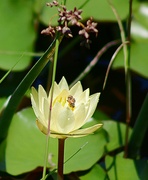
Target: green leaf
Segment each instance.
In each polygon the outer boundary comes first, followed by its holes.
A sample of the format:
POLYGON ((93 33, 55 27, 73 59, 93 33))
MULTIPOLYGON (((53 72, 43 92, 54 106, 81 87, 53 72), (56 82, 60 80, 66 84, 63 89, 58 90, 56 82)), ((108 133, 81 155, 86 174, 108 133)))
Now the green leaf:
POLYGON ((0 111, 2 111, 2 109, 3 109, 6 102, 7 101, 6 98, 0 98, 0 111))
MULTIPOLYGON (((14 117, 11 123, 8 133, 7 139, 2 143, 6 142, 6 148, 4 156, 5 156, 6 167, 6 171, 12 175, 16 175, 30 171, 34 169, 39 166, 43 166, 44 161, 44 157, 46 136, 40 132, 36 125, 35 120, 36 119, 33 112, 32 108, 29 108, 17 113, 14 117)), ((71 173, 69 172, 84 170, 89 169, 93 165, 100 159, 104 152, 104 145, 107 143, 104 137, 104 133, 100 132, 81 138, 68 138, 65 143, 65 161, 70 158, 74 154, 76 155, 66 162, 64 167, 65 173, 71 173), (76 153, 79 149, 80 151, 76 153)), ((49 143, 49 153, 53 154, 52 162, 57 164, 57 139, 50 138, 49 143)), ((0 150, 1 154, 4 150, 1 143, 0 150)))
POLYGON ((146 132, 148 128, 148 115, 147 111, 148 107, 148 93, 141 108, 140 112, 138 116, 132 132, 129 144, 128 153, 128 157, 130 157, 135 158, 139 156, 139 151, 141 146, 146 132))
MULTIPOLYGON (((98 1, 94 0, 76 0, 74 1, 68 1, 66 2, 66 6, 68 10, 72 10, 75 8, 73 7, 81 8, 83 11, 82 15, 83 19, 84 20, 89 18, 92 17, 96 20, 100 21, 116 21, 116 19, 110 7, 107 2, 108 1, 96 0, 98 1), (82 7, 83 5, 83 9, 82 7)), ((40 18, 42 22, 43 22, 47 25, 49 25, 49 23, 53 25, 57 25, 57 8, 53 7, 53 8, 48 7, 44 7, 41 14, 40 18), (51 18, 52 17, 54 18, 51 18)), ((121 1, 116 0, 112 0, 112 1, 120 16, 120 17, 122 20, 126 18, 128 14, 128 4, 129 4, 128 0, 119 0, 121 1)))
POLYGON ((131 28, 131 34, 133 40, 134 38, 134 41, 139 42, 147 42, 148 44, 148 12, 147 14, 148 8, 148 3, 146 2, 138 2, 134 4, 133 9, 133 17, 134 17, 132 21, 131 28))
POLYGON ((88 180, 89 179, 96 180, 100 179, 98 180, 105 180, 106 178, 106 173, 102 168, 100 165, 96 164, 95 164, 88 173, 84 175, 79 177, 80 179, 81 180, 88 180))
MULTIPOLYGON (((148 68, 147 52, 148 47, 148 43, 133 43, 135 42, 131 43, 131 61, 130 59, 131 64, 130 66, 131 70, 132 70, 140 74, 145 77, 148 77, 147 66, 148 68)), ((117 57, 114 62, 113 65, 114 68, 119 68, 124 67, 123 51, 120 51, 118 55, 117 56, 117 57)))
POLYGON ((136 5, 133 10, 134 19, 136 19, 136 21, 140 22, 142 26, 143 26, 148 29, 148 12, 147 14, 148 8, 148 2, 137 2, 136 5))
POLYGON ((109 179, 113 179, 132 180, 140 180, 138 179, 146 180, 148 176, 148 164, 147 160, 135 160, 135 161, 131 159, 126 159, 121 156, 122 155, 113 157, 109 156, 107 156, 105 160, 106 168, 108 173, 109 179))
POLYGON ((48 48, 44 54, 43 55, 30 70, 20 83, 12 95, 6 107, 2 113, 0 115, 0 128, 2 128, 0 132, 0 141, 1 141, 6 137, 9 126, 12 118, 15 112, 17 107, 23 96, 27 90, 33 82, 35 79, 45 66, 49 60, 53 55, 55 50, 55 44, 56 38, 59 38, 60 43, 62 39, 62 36, 57 35, 57 36, 52 43, 48 48))
POLYGON ((143 42, 148 43, 148 28, 147 28, 141 24, 142 23, 135 20, 132 21, 131 30, 131 35, 133 40, 137 42, 143 42))
MULTIPOLYGON (((125 124, 113 121, 109 121, 110 120, 106 121, 103 121, 103 129, 106 130, 107 134, 108 132, 108 141, 109 141, 107 145, 106 144, 106 149, 107 151, 111 151, 120 147, 124 146, 125 140, 126 125, 125 124)), ((131 133, 131 129, 129 135, 130 138, 131 133)))
POLYGON ((28 0, 24 1, 16 0, 14 1, 10 0, 4 1, 6 0, 1 0, 0 7, 1 16, 0 17, 1 27, 0 40, 1 38, 0 49, 0 68, 7 70, 11 69, 18 61, 21 57, 21 61, 15 66, 13 70, 22 70, 26 68, 27 68, 30 63, 31 59, 31 57, 23 55, 24 52, 33 51, 33 48, 36 36, 36 33, 34 29, 33 18, 33 8, 32 10, 33 5, 33 1, 28 0))

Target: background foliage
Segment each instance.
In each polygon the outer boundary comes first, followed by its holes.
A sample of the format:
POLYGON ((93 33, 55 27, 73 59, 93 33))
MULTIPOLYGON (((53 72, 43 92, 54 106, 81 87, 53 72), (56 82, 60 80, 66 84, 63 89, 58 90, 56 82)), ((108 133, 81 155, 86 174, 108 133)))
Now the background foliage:
MULTIPOLYGON (((135 156, 129 159, 123 157, 126 130, 125 119, 126 104, 124 67, 123 54, 122 49, 114 62, 113 66, 110 72, 106 87, 103 92, 102 87, 107 67, 109 63, 110 59, 117 47, 113 47, 102 56, 100 60, 90 73, 82 80, 83 88, 91 88, 91 93, 102 91, 101 98, 97 109, 92 120, 88 123, 104 122, 104 125, 101 131, 87 137, 74 139, 69 138, 66 143, 66 159, 76 152, 80 149, 78 153, 65 164, 65 173, 67 178, 74 177, 78 177, 83 180, 91 178, 96 179, 127 179, 133 180, 140 179, 147 179, 148 175, 148 164, 147 160, 148 154, 147 141, 146 143, 147 134, 148 116, 146 112, 148 105, 147 99, 142 107, 148 88, 147 73, 148 62, 147 58, 148 40, 148 4, 146 1, 134 0, 132 8, 133 13, 132 17, 131 36, 131 65, 130 67, 132 75, 132 108, 131 127, 129 136, 133 140, 132 132, 139 132, 141 138, 138 142, 134 141, 135 149, 130 150, 132 153, 137 152, 135 156), (138 127, 134 126, 136 122, 136 118, 139 122, 138 127)), ((40 34, 41 30, 51 24, 56 25, 57 16, 56 8, 50 8, 45 5, 46 1, 36 0, 1 0, 0 7, 0 21, 1 25, 0 32, 0 74, 2 78, 7 71, 11 69, 11 73, 6 77, 0 85, 0 107, 1 111, 0 122, 0 137, 4 137, 2 133, 6 134, 6 138, 1 138, 0 151, 0 177, 16 178, 20 177, 28 179, 39 179, 42 170, 45 138, 38 130, 35 124, 35 117, 30 106, 29 90, 31 85, 37 87, 40 82, 46 88, 50 82, 50 62, 43 58, 39 59, 54 39, 40 34), (6 101, 11 94, 12 97, 10 106, 6 105, 6 101), (23 82, 19 85, 19 84, 23 78, 23 82), (28 76, 24 77, 29 72, 28 76), (11 118, 10 114, 14 117, 11 118)), ((98 27, 99 33, 97 38, 92 36, 92 42, 91 47, 88 51, 85 47, 79 47, 80 43, 76 36, 74 40, 64 38, 60 46, 56 80, 59 81, 64 74, 70 84, 90 62, 99 50, 108 42, 116 39, 120 39, 120 31, 115 17, 107 1, 97 0, 67 0, 67 8, 72 9, 76 6, 83 9, 83 19, 84 23, 91 15, 98 23, 98 27)), ((112 0, 113 4, 120 16, 126 32, 127 32, 127 21, 129 14, 129 0, 112 0)), ((53 162, 57 163, 57 143, 55 139, 51 139, 51 148, 50 150, 53 154, 53 162)), ((54 42, 49 49, 48 53, 54 50, 54 42)), ((78 30, 77 28, 72 28, 74 36, 78 30)))

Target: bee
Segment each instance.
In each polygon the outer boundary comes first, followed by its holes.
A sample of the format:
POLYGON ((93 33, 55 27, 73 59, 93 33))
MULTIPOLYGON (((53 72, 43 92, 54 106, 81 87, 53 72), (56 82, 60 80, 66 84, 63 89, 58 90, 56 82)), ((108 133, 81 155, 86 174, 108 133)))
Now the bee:
POLYGON ((68 102, 70 107, 74 108, 75 106, 75 102, 76 102, 75 98, 71 95, 69 95, 67 101, 68 102))

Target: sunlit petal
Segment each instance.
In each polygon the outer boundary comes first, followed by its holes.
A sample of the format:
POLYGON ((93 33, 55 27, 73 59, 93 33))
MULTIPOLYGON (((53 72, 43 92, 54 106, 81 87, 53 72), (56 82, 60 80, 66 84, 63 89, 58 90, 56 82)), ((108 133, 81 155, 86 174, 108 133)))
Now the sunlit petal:
MULTIPOLYGON (((55 81, 54 83, 54 87, 53 100, 59 95, 61 91, 57 83, 55 81)), ((52 100, 51 99, 51 93, 52 89, 51 87, 49 93, 48 97, 48 101, 52 100)))
POLYGON ((31 99, 35 100, 34 101, 34 104, 36 104, 36 106, 39 106, 38 97, 38 93, 34 87, 32 87, 31 90, 32 94, 31 92, 31 99))
POLYGON ((78 129, 84 125, 84 121, 86 117, 86 112, 85 105, 84 104, 80 104, 75 110, 74 112, 75 120, 75 127, 74 125, 73 130, 78 129))
POLYGON ((43 125, 40 121, 36 120, 36 123, 41 132, 43 132, 46 136, 48 132, 48 128, 44 126, 43 125))
POLYGON ((76 99, 81 95, 83 91, 81 83, 78 81, 70 90, 70 92, 69 90, 70 95, 74 96, 76 99))
POLYGON ((64 108, 58 101, 54 106, 54 107, 52 111, 52 118, 51 131, 59 132, 60 133, 67 133, 73 130, 73 129, 75 122, 74 114, 73 114, 72 110, 67 107, 68 108, 64 108))
POLYGON ((45 121, 45 125, 48 126, 49 116, 49 103, 47 99, 44 99, 43 104, 44 107, 43 112, 44 117, 45 121))
POLYGON ((101 93, 97 93, 95 94, 94 94, 90 96, 90 100, 89 104, 88 111, 86 119, 86 121, 92 116, 97 106, 99 100, 100 94, 101 93))
POLYGON ((63 76, 60 82, 59 81, 59 86, 60 90, 67 89, 65 90, 69 90, 69 88, 66 80, 63 76))
POLYGON ((68 134, 70 134, 74 137, 78 137, 85 136, 91 134, 100 128, 101 128, 103 124, 97 124, 88 128, 82 129, 80 129, 76 130, 70 133, 68 134))
POLYGON ((47 100, 47 95, 44 89, 40 84, 38 90, 39 94, 38 92, 39 106, 40 110, 42 111, 44 107, 43 106, 43 101, 45 97, 47 100))
POLYGON ((100 93, 92 94, 94 95, 89 96, 89 89, 84 90, 83 92, 82 86, 80 82, 77 82, 69 91, 69 88, 66 79, 63 77, 58 85, 55 81, 54 85, 54 89, 51 88, 49 92, 48 97, 44 89, 40 84, 37 92, 35 88, 32 88, 31 97, 31 99, 32 107, 37 118, 37 125, 40 130, 41 131, 45 134, 47 134, 48 129, 48 125, 49 123, 50 131, 50 136, 55 138, 78 137, 85 136, 93 132, 98 129, 103 125, 101 124, 95 125, 91 127, 84 129, 80 129, 88 120, 93 114, 97 106, 97 104, 99 100, 100 93), (53 94, 51 98, 51 93, 53 90, 53 94))
POLYGON ((78 105, 79 104, 82 103, 86 103, 89 99, 89 89, 87 89, 82 93, 81 94, 77 100, 78 105))

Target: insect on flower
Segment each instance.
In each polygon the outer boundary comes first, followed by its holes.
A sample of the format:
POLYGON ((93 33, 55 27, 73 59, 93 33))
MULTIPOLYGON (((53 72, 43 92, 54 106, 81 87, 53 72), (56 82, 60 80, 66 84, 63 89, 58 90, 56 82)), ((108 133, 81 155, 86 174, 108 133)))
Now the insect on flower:
POLYGON ((69 95, 67 101, 68 102, 70 107, 74 108, 75 106, 75 102, 76 102, 75 98, 71 95, 69 95))

